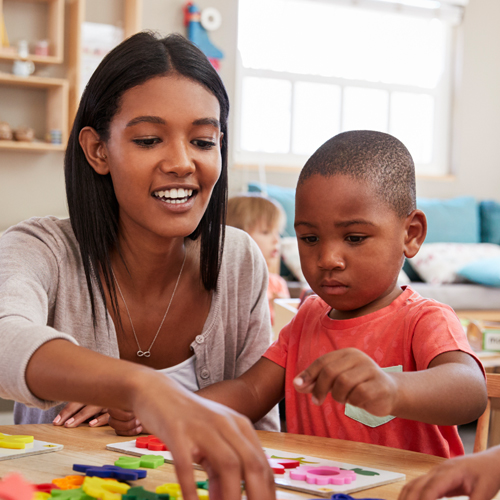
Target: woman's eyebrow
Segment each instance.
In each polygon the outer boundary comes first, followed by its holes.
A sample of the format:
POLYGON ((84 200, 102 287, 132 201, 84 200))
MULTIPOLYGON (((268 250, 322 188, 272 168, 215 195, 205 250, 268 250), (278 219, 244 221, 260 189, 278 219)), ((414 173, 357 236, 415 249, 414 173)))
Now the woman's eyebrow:
POLYGON ((139 116, 134 118, 127 123, 126 127, 129 127, 137 124, 143 122, 158 124, 164 125, 166 124, 165 120, 160 117, 156 116, 147 115, 143 116, 139 116))
POLYGON ((216 128, 220 129, 220 121, 214 118, 202 118, 196 120, 191 123, 196 126, 205 125, 210 125, 216 128))

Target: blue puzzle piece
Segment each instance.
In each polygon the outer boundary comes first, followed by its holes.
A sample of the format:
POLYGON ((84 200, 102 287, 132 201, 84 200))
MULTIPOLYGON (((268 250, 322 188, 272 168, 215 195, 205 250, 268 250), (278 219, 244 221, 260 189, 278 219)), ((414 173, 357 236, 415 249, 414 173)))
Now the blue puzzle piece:
MULTIPOLYGON (((381 499, 371 498, 357 499, 347 494, 339 493, 335 493, 337 494, 333 494, 330 498, 330 500, 383 500, 381 499)), ((320 499, 308 499, 311 500, 322 500, 320 499)))
POLYGON ((121 481, 134 481, 138 479, 141 479, 147 476, 147 471, 143 470, 125 469, 112 465, 105 465, 101 467, 97 466, 80 464, 73 464, 73 470, 83 473, 90 477, 111 478, 121 481))

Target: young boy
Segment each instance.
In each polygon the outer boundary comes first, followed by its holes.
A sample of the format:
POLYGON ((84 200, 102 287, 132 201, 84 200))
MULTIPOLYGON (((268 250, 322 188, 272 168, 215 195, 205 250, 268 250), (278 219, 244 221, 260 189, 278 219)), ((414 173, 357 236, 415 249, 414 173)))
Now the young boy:
POLYGON ((274 298, 289 298, 289 292, 286 282, 276 271, 279 266, 279 253, 280 233, 285 223, 285 215, 283 209, 275 202, 259 194, 243 194, 231 197, 228 201, 227 217, 226 221, 227 225, 243 230, 249 234, 259 247, 266 261, 269 271, 268 297, 272 324, 274 324, 274 298))
POLYGON ((486 388, 481 364, 471 351, 460 323, 450 307, 421 297, 409 287, 398 288, 397 278, 405 257, 413 257, 418 251, 426 235, 426 217, 415 205, 415 176, 412 158, 402 143, 388 134, 370 131, 350 131, 330 139, 313 154, 301 172, 297 185, 295 224, 304 276, 316 295, 308 298, 294 318, 281 332, 279 338, 256 364, 238 379, 213 385, 200 391, 201 395, 228 405, 256 421, 286 395, 287 431, 378 444, 448 457, 464 454, 464 450, 455 425, 472 421, 482 413, 486 404, 486 388))

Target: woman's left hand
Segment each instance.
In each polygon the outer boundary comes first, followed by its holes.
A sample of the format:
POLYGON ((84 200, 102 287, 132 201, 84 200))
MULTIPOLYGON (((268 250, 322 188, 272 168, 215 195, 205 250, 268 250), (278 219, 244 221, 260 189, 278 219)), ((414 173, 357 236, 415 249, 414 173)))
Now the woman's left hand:
POLYGON ((74 402, 69 402, 53 420, 53 425, 62 426, 73 428, 90 419, 89 426, 94 427, 104 426, 108 424, 109 416, 106 409, 97 406, 85 405, 74 402))
POLYGON ((109 412, 110 417, 109 420, 109 424, 115 431, 117 435, 126 436, 134 436, 146 431, 144 430, 142 425, 140 421, 135 416, 132 412, 130 412, 118 409, 110 409, 109 412))

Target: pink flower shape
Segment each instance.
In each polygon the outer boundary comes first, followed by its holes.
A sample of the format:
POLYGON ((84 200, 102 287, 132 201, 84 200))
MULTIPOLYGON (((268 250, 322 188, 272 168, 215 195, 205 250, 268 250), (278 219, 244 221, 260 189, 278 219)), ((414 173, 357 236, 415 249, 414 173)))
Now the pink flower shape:
POLYGON ((290 478, 292 479, 305 481, 309 484, 325 485, 329 484, 338 485, 349 484, 356 479, 356 473, 349 470, 341 470, 337 467, 323 466, 302 466, 290 471, 290 478))

